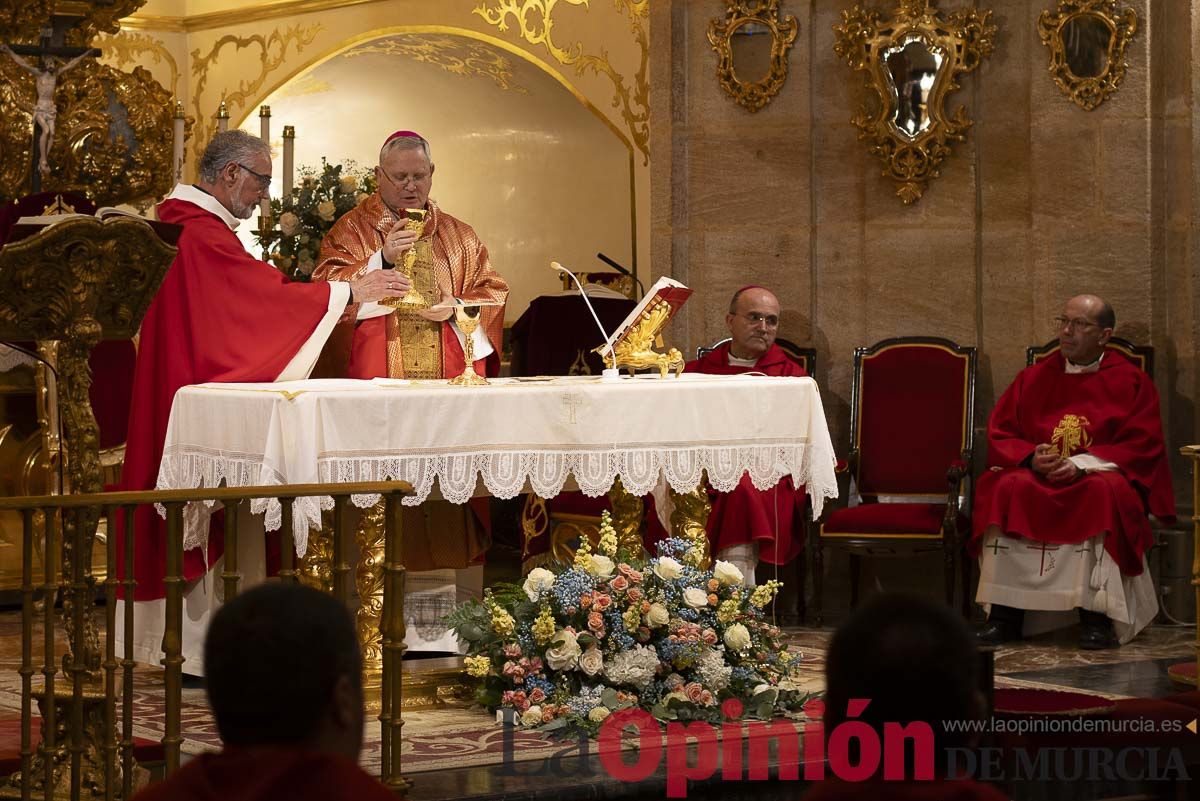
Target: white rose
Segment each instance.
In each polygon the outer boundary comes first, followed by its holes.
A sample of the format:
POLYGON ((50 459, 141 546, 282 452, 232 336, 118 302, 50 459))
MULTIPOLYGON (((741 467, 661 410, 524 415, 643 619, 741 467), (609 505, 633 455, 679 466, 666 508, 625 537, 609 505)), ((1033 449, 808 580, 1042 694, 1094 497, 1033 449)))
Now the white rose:
POLYGON ((603 721, 611 714, 611 710, 604 706, 596 706, 591 709, 588 714, 588 718, 590 721, 599 723, 603 721))
POLYGON ((298 216, 292 212, 284 212, 279 219, 280 230, 283 235, 288 236, 294 236, 299 231, 300 225, 300 220, 298 216))
POLYGON ((650 628, 657 628, 666 625, 669 620, 669 613, 665 606, 658 603, 652 603, 645 617, 645 621, 650 628))
POLYGON ((612 559, 606 556, 599 554, 592 554, 590 558, 589 572, 597 578, 604 579, 611 575, 615 569, 615 565, 612 559))
POLYGON ((600 673, 604 666, 602 653, 598 648, 592 647, 582 654, 579 660, 579 669, 589 676, 594 676, 600 673))
POLYGON ((570 670, 575 667, 581 654, 581 649, 574 633, 559 629, 552 639, 552 646, 545 653, 546 662, 551 669, 558 671, 570 670))
POLYGON ((701 589, 693 587, 689 587, 684 590, 683 599, 686 605, 695 609, 706 607, 708 604, 708 599, 707 594, 701 589))
POLYGON ((716 560, 713 570, 713 575, 721 584, 739 586, 743 584, 744 580, 743 573, 733 564, 726 561, 716 560))
POLYGON ((731 650, 736 652, 741 651, 748 647, 751 643, 750 633, 744 625, 739 623, 735 623, 727 629, 724 634, 724 644, 731 650))
POLYGON ((542 721, 542 711, 540 706, 536 705, 531 705, 521 716, 521 724, 527 726, 533 726, 540 725, 542 721))
POLYGON ((660 557, 654 566, 653 570, 661 579, 669 581, 677 578, 682 574, 682 565, 671 557, 660 557))
POLYGON ((523 585, 523 589, 531 602, 537 602, 542 592, 551 588, 555 579, 554 573, 544 568, 539 567, 532 570, 528 575, 523 585))
POLYGON ((352 175, 345 175, 340 178, 339 187, 340 192, 348 194, 355 192, 358 182, 356 177, 352 175))
POLYGON ((319 217, 326 221, 333 221, 336 210, 336 206, 333 201, 327 200, 319 203, 316 210, 319 217))

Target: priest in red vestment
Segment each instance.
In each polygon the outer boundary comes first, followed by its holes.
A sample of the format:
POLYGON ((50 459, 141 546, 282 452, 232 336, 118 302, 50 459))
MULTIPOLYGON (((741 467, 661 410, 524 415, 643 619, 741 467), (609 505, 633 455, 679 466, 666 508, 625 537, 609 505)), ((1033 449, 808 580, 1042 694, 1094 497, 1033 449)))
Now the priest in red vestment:
POLYGON ((330 341, 318 372, 342 377, 361 378, 383 377, 425 379, 457 376, 464 367, 463 337, 451 319, 454 301, 490 303, 481 309, 481 321, 474 338, 475 368, 479 374, 497 374, 508 285, 492 267, 487 249, 471 226, 442 210, 430 198, 434 169, 427 140, 410 131, 397 131, 384 142, 376 169, 378 190, 338 220, 323 241, 314 280, 348 280, 397 263, 402 247, 415 246, 416 258, 412 275, 417 290, 433 308, 402 309, 391 315, 362 319, 374 311, 344 317, 330 341), (427 212, 420 236, 406 228, 405 209, 427 212))
MULTIPOLYGON (((269 144, 240 130, 216 135, 206 149, 199 166, 199 180, 195 185, 179 184, 158 208, 158 219, 182 226, 177 255, 142 322, 121 488, 131 491, 155 490, 173 397, 182 386, 211 382, 258 382, 307 378, 337 320, 351 301, 368 302, 408 289, 409 279, 394 271, 380 272, 346 283, 291 283, 278 270, 247 252, 235 234, 239 221, 251 217, 261 199, 268 197, 271 168, 269 144)), ((135 601, 150 601, 164 597, 165 525, 152 507, 141 507, 135 515, 135 601)), ((184 569, 187 580, 198 579, 223 553, 218 531, 209 541, 207 565, 199 548, 185 552, 184 569)), ((161 634, 154 630, 155 612, 138 613, 150 628, 136 635, 138 659, 157 664, 161 634)))
POLYGON ((1145 553, 1154 544, 1147 514, 1168 522, 1174 519, 1174 500, 1160 418, 1158 397, 1152 378, 1115 350, 1105 348, 1116 324, 1110 304, 1093 295, 1082 295, 1069 300, 1057 321, 1060 350, 1021 372, 999 400, 989 420, 989 470, 979 479, 975 500, 972 552, 981 556, 981 578, 976 601, 991 605, 988 623, 977 635, 991 645, 1020 637, 1023 630, 1052 627, 1063 614, 1078 609, 1083 626, 1079 645, 1086 649, 1108 648, 1132 638, 1157 613, 1157 596, 1145 564, 1145 553))
POLYGON ((335 599, 316 590, 293 584, 264 584, 240 594, 215 615, 203 645, 207 664, 206 692, 224 748, 218 753, 202 753, 160 783, 152 784, 135 796, 136 801, 308 801, 384 801, 398 798, 356 764, 363 742, 362 658, 350 613, 335 599))
MULTIPOLYGON (((774 565, 787 564, 799 555, 804 545, 804 515, 806 496, 805 487, 794 487, 790 477, 785 477, 773 488, 759 491, 746 474, 730 493, 710 492, 713 507, 707 524, 711 552, 715 557, 738 565, 749 583, 754 583, 754 569, 759 561, 774 565)), ((761 286, 746 286, 734 293, 725 321, 732 338, 701 358, 690 362, 684 367, 686 372, 727 375, 756 372, 772 376, 806 376, 804 369, 784 353, 775 342, 779 321, 780 303, 771 291, 761 286)))

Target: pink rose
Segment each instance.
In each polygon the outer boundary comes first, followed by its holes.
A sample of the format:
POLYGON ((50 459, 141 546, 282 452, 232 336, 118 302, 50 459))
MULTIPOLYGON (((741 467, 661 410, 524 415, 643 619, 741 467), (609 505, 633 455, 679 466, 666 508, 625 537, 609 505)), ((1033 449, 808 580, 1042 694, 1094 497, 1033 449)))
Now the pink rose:
POLYGON ((603 616, 599 612, 593 611, 588 615, 588 628, 593 631, 597 631, 604 628, 604 623, 603 616))
POLYGON ((629 581, 623 576, 618 576, 609 581, 610 588, 615 592, 623 592, 629 588, 629 581))
POLYGON ((701 636, 703 641, 708 645, 716 645, 718 638, 717 633, 711 629, 705 629, 701 636))
POLYGON ((609 595, 597 593, 593 599, 593 604, 596 609, 603 611, 609 608, 612 603, 612 599, 609 595))
POLYGON ((542 714, 542 722, 547 723, 551 722, 555 718, 555 713, 553 707, 548 707, 543 709, 542 714))
POLYGON ((688 700, 694 703, 699 703, 703 697, 704 689, 698 682, 693 682, 684 686, 684 692, 688 700))
POLYGON ((627 593, 627 598, 631 603, 636 604, 643 600, 643 591, 636 587, 631 587, 627 593))
POLYGON ((513 643, 504 646, 503 651, 504 655, 509 658, 519 658, 522 654, 521 647, 517 644, 513 643))
POLYGON ((530 703, 539 704, 544 700, 545 700, 546 694, 539 686, 530 691, 529 696, 530 703))

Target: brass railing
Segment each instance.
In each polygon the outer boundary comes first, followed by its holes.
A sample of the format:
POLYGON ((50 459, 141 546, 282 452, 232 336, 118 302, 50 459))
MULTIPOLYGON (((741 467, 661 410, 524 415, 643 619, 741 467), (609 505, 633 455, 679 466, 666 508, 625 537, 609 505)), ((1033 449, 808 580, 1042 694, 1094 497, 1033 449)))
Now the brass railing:
POLYGON ((126 600, 134 598, 133 512, 142 505, 159 504, 166 510, 166 617, 163 644, 165 724, 161 741, 167 773, 179 768, 182 733, 183 510, 189 502, 218 501, 224 505, 225 564, 221 576, 227 600, 237 594, 241 578, 238 562, 238 507, 247 500, 276 497, 282 505, 280 580, 297 581, 290 500, 305 497, 334 498, 332 587, 335 598, 349 605, 347 546, 348 506, 351 495, 381 494, 385 501, 384 597, 380 626, 383 642, 380 781, 401 792, 410 785, 401 773, 400 748, 402 721, 401 661, 405 652, 403 606, 405 569, 401 562, 401 498, 413 491, 404 481, 348 484, 300 485, 0 498, 0 509, 18 510, 23 514, 21 652, 21 770, 0 793, 16 797, 129 799, 133 792, 134 744, 133 725, 134 654, 133 643, 135 603, 123 603, 124 653, 118 661, 115 642, 118 587, 126 600), (68 577, 53 560, 45 559, 40 584, 35 584, 33 554, 38 534, 45 538, 43 554, 54 554, 61 538, 70 535, 75 553, 81 554, 94 533, 86 523, 102 516, 107 520, 103 659, 98 661, 99 640, 94 627, 96 587, 89 558, 73 559, 68 577), (35 617, 41 614, 45 648, 39 669, 35 669, 33 654, 35 617), (70 645, 63 655, 62 684, 58 680, 56 630, 64 626, 70 645), (36 697, 42 712, 41 742, 34 749, 32 703, 36 697), (123 552, 117 552, 117 524, 123 528, 123 552), (35 691, 33 677, 39 671, 43 676, 42 689, 35 691), (62 613, 55 613, 55 598, 62 592, 62 613), (38 588, 43 593, 40 613, 34 600, 38 588), (117 700, 121 703, 119 741, 117 730, 117 700), (118 578, 117 564, 123 565, 124 579, 118 578), (118 667, 121 671, 121 688, 116 687, 118 667))

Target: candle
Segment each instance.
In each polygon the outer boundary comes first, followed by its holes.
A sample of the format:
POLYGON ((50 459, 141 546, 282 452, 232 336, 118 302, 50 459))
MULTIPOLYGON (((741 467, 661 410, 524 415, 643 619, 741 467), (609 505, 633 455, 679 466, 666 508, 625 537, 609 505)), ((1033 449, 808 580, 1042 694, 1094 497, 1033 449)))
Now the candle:
POLYGON ((221 100, 216 116, 217 122, 217 128, 218 132, 223 132, 227 131, 229 122, 229 115, 225 101, 221 100))
POLYGON ((295 131, 294 126, 287 125, 283 130, 283 157, 282 166, 283 174, 282 179, 283 183, 282 198, 285 206, 290 206, 292 198, 294 160, 294 147, 295 131))
MULTIPOLYGON (((259 115, 260 119, 260 136, 263 141, 270 144, 270 118, 271 114, 269 106, 264 105, 260 107, 259 115)), ((260 230, 265 233, 270 227, 270 218, 271 214, 269 197, 261 200, 260 213, 260 230)))
POLYGON ((184 150, 185 119, 182 101, 177 101, 175 105, 175 113, 173 123, 173 156, 174 178, 175 182, 182 182, 183 178, 184 150))

